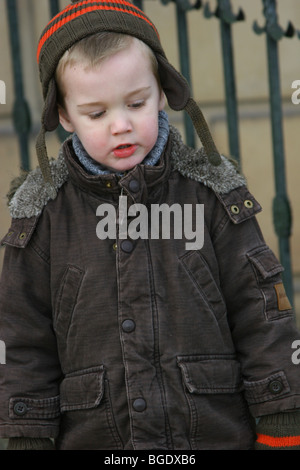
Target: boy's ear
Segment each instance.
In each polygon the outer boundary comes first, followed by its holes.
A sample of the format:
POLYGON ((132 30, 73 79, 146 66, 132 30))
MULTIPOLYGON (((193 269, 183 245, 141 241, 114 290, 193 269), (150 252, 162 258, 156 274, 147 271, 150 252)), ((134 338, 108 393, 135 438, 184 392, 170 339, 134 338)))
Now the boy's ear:
POLYGON ((164 108, 166 103, 166 99, 165 95, 163 91, 161 91, 160 99, 159 104, 159 111, 162 111, 164 108))
POLYGON ((68 132, 72 133, 74 132, 74 128, 70 121, 67 113, 65 109, 60 105, 58 105, 58 109, 59 119, 60 123, 64 129, 68 132))

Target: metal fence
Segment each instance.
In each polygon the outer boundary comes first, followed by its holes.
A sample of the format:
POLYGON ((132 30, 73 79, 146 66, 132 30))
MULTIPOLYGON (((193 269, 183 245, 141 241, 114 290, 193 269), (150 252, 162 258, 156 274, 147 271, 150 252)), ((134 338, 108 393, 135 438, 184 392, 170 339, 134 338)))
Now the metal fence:
MULTIPOLYGON (((292 222, 291 211, 286 186, 285 161, 282 108, 278 51, 278 41, 284 38, 290 38, 299 35, 290 22, 285 31, 279 24, 277 14, 277 5, 276 0, 261 0, 262 11, 265 19, 265 24, 261 27, 256 21, 253 26, 253 34, 260 34, 266 43, 269 84, 269 101, 271 121, 274 175, 276 193, 273 202, 273 216, 274 226, 278 239, 280 260, 285 269, 284 274, 284 281, 288 296, 293 304, 293 280, 291 264, 290 241, 292 222)), ((186 14, 192 10, 202 10, 204 19, 218 18, 220 27, 220 39, 222 47, 223 70, 225 87, 225 101, 227 116, 227 129, 230 154, 242 165, 242 159, 240 153, 238 106, 236 94, 236 85, 234 61, 234 46, 232 38, 232 29, 235 23, 245 21, 245 12, 241 9, 234 13, 230 0, 217 0, 213 9, 210 1, 193 0, 160 0, 162 8, 171 1, 175 2, 179 53, 181 73, 191 82, 188 33, 186 14)), ((11 53, 13 67, 15 99, 13 117, 14 127, 19 140, 21 165, 24 170, 29 170, 29 136, 31 129, 30 110, 24 94, 19 32, 19 19, 17 13, 16 0, 6 0, 7 11, 10 35, 11 53)), ((195 146, 194 133, 189 118, 185 116, 185 125, 186 141, 191 146, 195 146)), ((54 15, 60 10, 59 0, 49 0, 49 17, 54 15)), ((135 4, 143 9, 143 0, 135 0, 135 4)))

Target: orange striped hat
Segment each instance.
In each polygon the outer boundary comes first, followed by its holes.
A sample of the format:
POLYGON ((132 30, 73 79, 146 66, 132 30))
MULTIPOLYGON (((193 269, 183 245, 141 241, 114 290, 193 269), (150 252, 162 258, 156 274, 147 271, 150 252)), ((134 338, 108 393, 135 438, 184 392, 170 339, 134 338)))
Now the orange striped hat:
POLYGON ((144 12, 127 0, 84 0, 80 1, 74 1, 55 16, 48 24, 43 31, 38 45, 37 58, 45 103, 42 116, 42 127, 37 139, 36 147, 39 163, 45 180, 49 187, 49 194, 54 198, 56 194, 52 182, 50 167, 45 144, 45 132, 55 130, 59 124, 59 120, 56 99, 55 70, 62 55, 79 40, 92 34, 107 31, 131 35, 145 42, 153 51, 157 59, 161 84, 170 107, 177 111, 185 109, 191 117, 196 130, 209 159, 214 166, 220 164, 221 160, 201 111, 190 95, 190 91, 187 81, 168 61, 162 47, 157 29, 144 12))

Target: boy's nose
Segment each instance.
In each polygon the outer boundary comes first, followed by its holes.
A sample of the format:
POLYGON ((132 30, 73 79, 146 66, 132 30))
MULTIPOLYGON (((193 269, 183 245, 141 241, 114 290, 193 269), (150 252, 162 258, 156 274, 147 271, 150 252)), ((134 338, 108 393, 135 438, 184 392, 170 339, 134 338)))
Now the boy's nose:
POLYGON ((111 131, 113 135, 126 133, 131 131, 132 127, 131 122, 125 111, 124 113, 120 113, 113 118, 111 125, 111 131))

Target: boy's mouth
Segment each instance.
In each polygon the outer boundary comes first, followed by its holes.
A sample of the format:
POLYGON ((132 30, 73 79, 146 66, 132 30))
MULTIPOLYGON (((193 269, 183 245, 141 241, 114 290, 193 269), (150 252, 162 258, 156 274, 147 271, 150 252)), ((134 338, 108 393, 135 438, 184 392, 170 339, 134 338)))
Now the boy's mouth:
POLYGON ((125 158, 129 157, 133 155, 137 148, 137 145, 127 144, 121 144, 113 150, 114 155, 119 158, 125 158))

